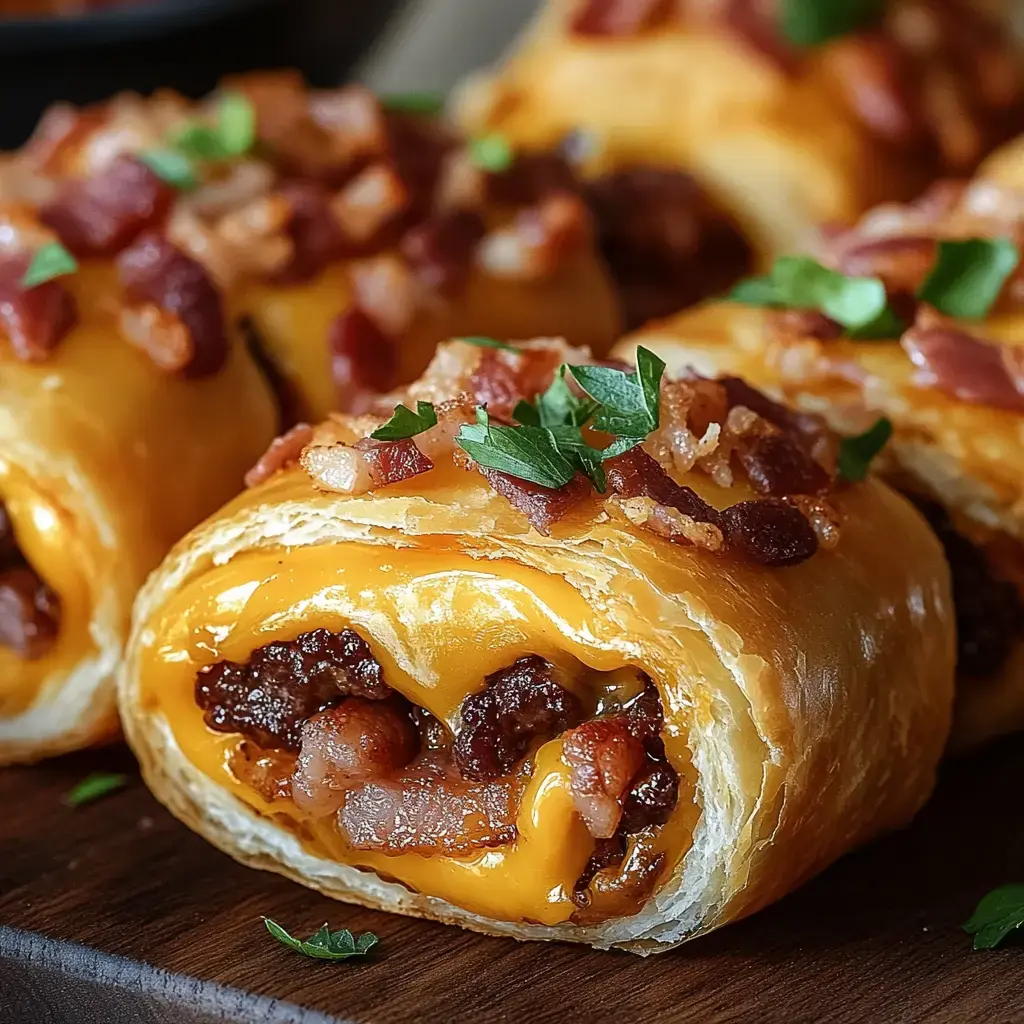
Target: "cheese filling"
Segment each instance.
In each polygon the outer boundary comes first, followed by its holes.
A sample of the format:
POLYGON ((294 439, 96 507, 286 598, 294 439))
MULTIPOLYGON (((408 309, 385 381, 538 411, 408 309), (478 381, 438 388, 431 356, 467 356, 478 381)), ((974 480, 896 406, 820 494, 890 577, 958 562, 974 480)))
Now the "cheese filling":
POLYGON ((94 648, 89 631, 92 599, 84 568, 87 564, 70 513, 31 476, 0 457, 0 500, 5 508, 20 552, 25 562, 53 593, 59 606, 59 627, 55 640, 47 646, 41 656, 28 658, 11 647, 0 645, 0 718, 9 718, 24 712, 60 682, 94 648))
POLYGON ((544 658, 590 719, 600 722, 634 692, 641 664, 631 664, 601 636, 607 631, 583 596, 562 579, 509 561, 490 563, 457 553, 415 549, 397 552, 363 544, 345 544, 337 561, 322 547, 248 553, 207 571, 179 589, 147 625, 139 658, 143 706, 164 715, 183 754, 199 769, 257 811, 293 832, 311 853, 368 870, 486 917, 551 924, 636 912, 685 855, 699 813, 684 721, 669 711, 661 733, 665 757, 678 777, 678 797, 667 821, 633 835, 610 863, 600 859, 603 840, 596 840, 582 817, 573 790, 573 763, 565 748, 574 732, 538 737, 516 769, 522 780, 513 834, 492 845, 463 852, 397 852, 353 847, 334 815, 310 815, 289 798, 277 799, 238 770, 241 736, 208 728, 196 699, 197 673, 226 660, 241 663, 273 641, 289 641, 315 630, 352 630, 367 643, 389 686, 458 735, 464 700, 484 688, 486 679, 527 657, 544 658), (586 871, 586 889, 585 897, 576 889, 586 871))

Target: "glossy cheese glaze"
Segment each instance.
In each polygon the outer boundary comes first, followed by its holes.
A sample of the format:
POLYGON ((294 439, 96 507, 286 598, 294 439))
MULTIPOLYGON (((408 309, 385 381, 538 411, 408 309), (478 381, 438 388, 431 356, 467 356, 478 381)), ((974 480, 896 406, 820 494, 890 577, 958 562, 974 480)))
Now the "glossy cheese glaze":
MULTIPOLYGON (((481 688, 485 676, 532 652, 561 665, 586 701, 595 702, 595 671, 608 674, 623 666, 622 655, 600 648, 597 615, 580 594, 562 579, 506 560, 492 564, 441 548, 394 551, 361 544, 247 553, 205 573, 177 591, 148 626, 140 663, 144 705, 165 715, 185 756, 202 771, 262 813, 270 814, 299 834, 312 852, 376 872, 485 916, 550 924, 568 920, 577 909, 571 898, 573 887, 593 849, 593 841, 574 809, 558 739, 539 749, 518 817, 518 839, 511 845, 464 856, 383 855, 352 850, 340 839, 330 820, 303 820, 289 800, 268 804, 233 776, 226 763, 239 738, 207 730, 193 698, 195 674, 201 666, 222 659, 245 660, 254 648, 316 628, 356 628, 368 641, 390 685, 453 726, 464 697, 481 688)), ((665 852, 666 872, 685 854, 696 815, 684 722, 678 715, 667 720, 665 738, 668 755, 684 780, 678 808, 653 842, 652 853, 665 852)))

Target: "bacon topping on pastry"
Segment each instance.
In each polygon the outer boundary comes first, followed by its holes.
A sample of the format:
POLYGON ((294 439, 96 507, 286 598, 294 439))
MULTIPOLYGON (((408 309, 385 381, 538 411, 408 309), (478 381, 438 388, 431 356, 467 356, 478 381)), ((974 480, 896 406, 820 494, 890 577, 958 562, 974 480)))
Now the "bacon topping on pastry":
POLYGON ((163 181, 142 161, 132 156, 122 155, 94 177, 65 181, 57 200, 40 210, 40 219, 55 231, 70 251, 79 256, 113 256, 127 246, 144 231, 159 226, 169 213, 175 196, 174 189, 163 181))
POLYGON ((253 467, 246 474, 244 481, 246 487, 254 487, 268 479, 281 469, 286 468, 298 462, 303 449, 312 441, 314 430, 309 424, 299 423, 280 436, 273 440, 267 450, 253 467))
POLYGON ((1024 350, 983 340, 950 323, 931 326, 916 326, 902 335, 901 344, 917 368, 916 381, 921 386, 934 388, 962 401, 1003 409, 1011 412, 1024 413, 1024 350))
POLYGON ((473 254, 486 232, 484 221, 477 212, 462 210, 454 210, 437 214, 411 230, 402 239, 401 250, 413 271, 425 286, 442 294, 450 295, 463 287, 472 268, 473 254))
POLYGON ((10 255, 0 255, 0 323, 15 355, 25 361, 36 362, 45 360, 77 322, 77 308, 74 298, 60 279, 52 279, 27 289, 22 282, 31 261, 28 253, 15 253, 10 255))
POLYGON ((214 374, 224 366, 229 350, 221 296, 202 265, 180 251, 158 234, 148 233, 119 255, 117 265, 126 300, 121 319, 122 330, 128 340, 142 348, 162 369, 181 373, 188 378, 196 379, 214 374))
POLYGON ((576 34, 584 36, 631 36, 651 29, 670 19, 675 11, 675 0, 582 0, 571 19, 571 30, 576 34))
POLYGON ((0 646, 8 647, 21 657, 30 660, 44 656, 52 647, 58 637, 60 621, 60 603, 58 597, 28 564, 18 546, 11 521, 4 505, 0 502, 0 646))
POLYGON ((482 469, 483 474, 493 489, 523 513, 538 533, 549 536, 551 527, 590 495, 592 489, 590 483, 584 475, 578 474, 567 484, 559 488, 550 488, 491 469, 482 469))

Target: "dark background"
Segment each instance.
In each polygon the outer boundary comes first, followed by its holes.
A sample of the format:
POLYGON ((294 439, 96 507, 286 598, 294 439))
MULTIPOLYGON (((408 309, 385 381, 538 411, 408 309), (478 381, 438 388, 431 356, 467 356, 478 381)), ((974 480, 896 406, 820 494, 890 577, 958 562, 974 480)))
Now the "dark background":
POLYGON ((144 92, 170 86, 195 97, 209 91, 224 73, 261 68, 298 67, 317 86, 336 85, 378 34, 402 0, 138 0, 132 3, 81 17, 34 21, 0 20, 0 147, 9 148, 24 142, 46 105, 62 99, 82 103, 103 99, 128 87, 144 92))

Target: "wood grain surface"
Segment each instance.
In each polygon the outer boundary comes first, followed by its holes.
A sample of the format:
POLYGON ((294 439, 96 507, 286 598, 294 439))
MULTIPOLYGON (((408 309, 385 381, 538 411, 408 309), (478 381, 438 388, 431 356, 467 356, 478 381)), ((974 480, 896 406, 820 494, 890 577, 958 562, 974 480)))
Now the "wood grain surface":
POLYGON ((1024 743, 1010 741, 974 759, 947 762, 937 796, 913 827, 854 854, 772 909, 672 953, 647 959, 553 944, 519 944, 334 903, 282 879, 240 867, 179 825, 151 798, 135 775, 127 789, 74 811, 61 805, 61 795, 91 770, 133 770, 124 750, 108 750, 0 773, 0 1020, 5 1024, 206 1024, 213 1021, 318 1024, 322 1022, 574 1021, 769 1022, 1024 1022, 1024 947, 974 954, 960 927, 980 895, 995 884, 1024 880, 1024 815, 1021 808, 1024 743), (305 936, 328 919, 333 927, 376 931, 382 942, 370 961, 329 964, 306 960, 273 942, 262 927, 262 914, 305 936))

